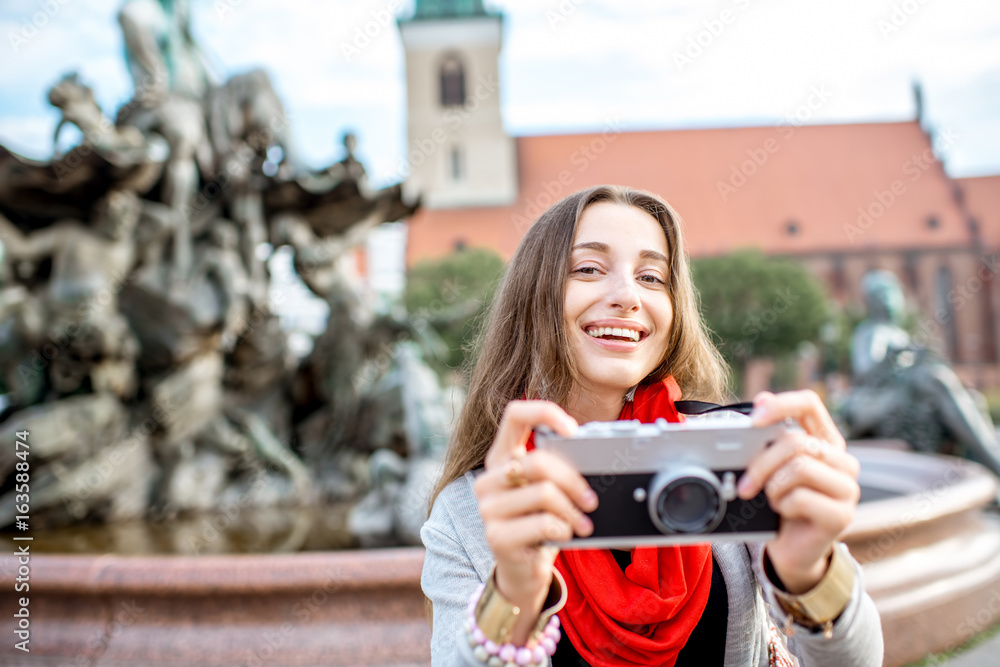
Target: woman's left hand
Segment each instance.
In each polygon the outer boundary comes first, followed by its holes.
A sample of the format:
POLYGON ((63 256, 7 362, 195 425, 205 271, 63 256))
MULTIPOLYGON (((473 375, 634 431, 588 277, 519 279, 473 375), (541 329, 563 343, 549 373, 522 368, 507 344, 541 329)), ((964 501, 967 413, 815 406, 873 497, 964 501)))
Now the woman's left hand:
POLYGON ((806 432, 788 432, 756 457, 747 468, 738 485, 739 496, 744 499, 754 498, 763 488, 773 510, 782 517, 777 537, 767 544, 766 551, 775 571, 789 593, 800 594, 809 590, 823 578, 835 540, 852 520, 860 495, 857 479, 860 465, 857 459, 846 452, 846 444, 818 395, 809 389, 778 394, 763 392, 754 398, 753 426, 763 427, 792 417, 806 432))

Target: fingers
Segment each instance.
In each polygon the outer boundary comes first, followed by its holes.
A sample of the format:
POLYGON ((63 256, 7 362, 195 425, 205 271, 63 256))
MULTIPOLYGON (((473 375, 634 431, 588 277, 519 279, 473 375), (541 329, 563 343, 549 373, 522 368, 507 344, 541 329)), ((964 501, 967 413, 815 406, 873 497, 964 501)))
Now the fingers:
POLYGON ((860 496, 860 490, 856 481, 846 473, 835 469, 811 457, 800 455, 792 458, 772 475, 765 485, 765 491, 771 504, 775 508, 783 501, 785 497, 800 488, 807 488, 838 501, 856 504, 860 496))
MULTIPOLYGON (((569 501, 586 511, 593 511, 597 505, 597 496, 583 477, 564 459, 547 451, 535 450, 522 458, 521 463, 524 476, 529 482, 529 487, 535 482, 547 480, 552 482, 567 496, 569 501)), ((497 466, 479 475, 474 484, 475 493, 481 500, 491 495, 508 491, 512 489, 507 476, 507 467, 497 466)))
POLYGON ((578 426, 575 420, 554 402, 548 401, 534 400, 530 401, 512 401, 506 406, 498 428, 497 434, 485 460, 487 470, 524 453, 528 436, 534 426, 545 425, 561 435, 568 436, 572 435, 578 426))
POLYGON ((857 460, 846 452, 846 443, 818 395, 810 389, 778 394, 762 393, 755 397, 751 423, 758 427, 773 424, 786 419, 795 419, 805 431, 787 432, 752 460, 738 483, 738 494, 745 499, 753 498, 764 488, 771 507, 782 519, 777 538, 768 544, 768 551, 778 576, 792 590, 799 592, 811 589, 822 575, 831 544, 849 525, 860 497, 857 481, 860 466, 857 460))
POLYGON ((835 447, 844 449, 846 444, 828 411, 819 396, 813 390, 801 390, 780 393, 776 395, 769 392, 762 392, 754 398, 754 409, 751 415, 754 426, 765 426, 789 418, 796 420, 807 433, 825 440, 835 447))
POLYGON ((552 513, 538 513, 500 521, 493 521, 486 525, 487 540, 498 559, 504 557, 511 558, 527 554, 524 548, 540 545, 548 541, 559 542, 571 540, 573 536, 573 528, 565 521, 552 513))
POLYGON ((539 512, 548 512, 558 517, 571 526, 573 531, 585 538, 593 532, 593 523, 564 492, 559 486, 550 480, 545 480, 540 482, 511 490, 507 493, 489 495, 480 501, 480 511, 485 522, 511 519, 539 512))
POLYGON ((486 457, 485 471, 475 479, 474 488, 490 545, 499 562, 539 553, 539 545, 549 541, 568 541, 575 533, 585 537, 593 532, 593 524, 583 512, 596 510, 598 502, 597 496, 579 472, 562 458, 548 451, 537 450, 527 453, 525 447, 528 435, 535 426, 544 425, 563 435, 572 435, 578 424, 555 403, 544 401, 512 401, 506 408, 492 446, 486 457), (512 470, 518 473, 512 480, 512 470))
MULTIPOLYGON (((741 478, 738 487, 739 495, 746 499, 752 498, 769 483, 775 473, 795 457, 811 458, 820 465, 847 476, 853 481, 857 478, 860 468, 857 459, 842 449, 800 432, 787 433, 753 459, 741 478)), ((806 471, 821 476, 824 474, 821 468, 810 465, 806 471)))
POLYGON ((854 513, 854 505, 831 497, 808 487, 800 486, 790 491, 776 502, 771 501, 773 509, 786 521, 803 520, 819 528, 829 535, 836 537, 849 525, 854 513))

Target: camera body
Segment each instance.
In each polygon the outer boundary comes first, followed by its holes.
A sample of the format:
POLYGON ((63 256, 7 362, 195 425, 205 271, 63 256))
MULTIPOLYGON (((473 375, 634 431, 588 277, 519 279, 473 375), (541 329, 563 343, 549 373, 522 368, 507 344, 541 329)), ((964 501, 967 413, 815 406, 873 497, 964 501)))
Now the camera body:
POLYGON ((757 542, 775 537, 780 517, 771 509, 763 490, 754 498, 744 501, 736 495, 736 483, 752 459, 787 430, 783 423, 756 429, 727 418, 707 417, 672 424, 661 418, 647 425, 634 421, 590 422, 581 426, 573 437, 563 437, 542 426, 536 429, 535 446, 562 456, 581 473, 599 497, 599 507, 588 515, 595 526, 591 536, 554 544, 562 548, 630 548, 637 545, 660 545, 728 541, 757 542))

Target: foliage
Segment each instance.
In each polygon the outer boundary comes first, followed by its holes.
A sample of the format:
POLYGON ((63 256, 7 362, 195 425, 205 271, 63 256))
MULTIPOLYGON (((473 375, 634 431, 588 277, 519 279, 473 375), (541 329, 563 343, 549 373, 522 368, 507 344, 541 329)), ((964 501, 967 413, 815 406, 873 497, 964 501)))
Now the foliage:
POLYGON ((828 298, 820 282, 802 266, 792 261, 767 257, 757 251, 748 250, 722 256, 697 259, 692 262, 693 277, 701 298, 701 311, 720 351, 729 363, 739 369, 752 357, 773 357, 779 359, 794 354, 801 343, 818 341, 823 327, 829 320, 828 298))
POLYGON ((985 390, 982 393, 987 405, 987 409, 990 417, 994 424, 1000 424, 1000 389, 993 388, 985 390))
POLYGON ((421 261, 408 271, 404 303, 415 326, 429 325, 437 331, 447 348, 445 357, 432 363, 439 372, 459 369, 464 365, 466 352, 478 332, 484 316, 505 268, 503 257, 491 250, 480 248, 465 248, 441 259, 421 261))
POLYGON ((860 306, 852 304, 844 308, 837 308, 833 310, 830 321, 823 328, 821 335, 823 342, 822 349, 821 373, 825 375, 831 373, 838 373, 848 377, 852 375, 850 352, 853 333, 857 327, 866 316, 864 310, 860 306))
MULTIPOLYGON (((955 659, 962 654, 1000 635, 1000 622, 976 635, 960 646, 947 649, 939 653, 930 654, 916 663, 912 663, 906 667, 936 667, 955 659)), ((985 658, 989 651, 989 648, 980 648, 975 655, 967 655, 964 664, 972 664, 970 657, 985 658)), ((961 661, 955 660, 956 664, 961 661)))

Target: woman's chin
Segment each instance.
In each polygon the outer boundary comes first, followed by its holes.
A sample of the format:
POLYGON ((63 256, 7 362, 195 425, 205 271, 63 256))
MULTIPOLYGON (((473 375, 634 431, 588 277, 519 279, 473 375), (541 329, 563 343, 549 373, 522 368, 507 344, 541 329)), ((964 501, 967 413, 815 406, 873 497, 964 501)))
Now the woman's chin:
POLYGON ((595 392, 603 394, 604 393, 619 392, 623 394, 629 390, 643 379, 646 374, 632 373, 618 373, 610 372, 606 369, 603 373, 583 377, 585 385, 595 392))

